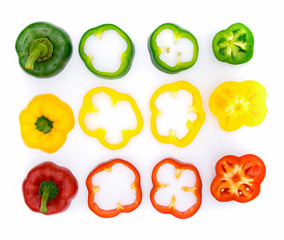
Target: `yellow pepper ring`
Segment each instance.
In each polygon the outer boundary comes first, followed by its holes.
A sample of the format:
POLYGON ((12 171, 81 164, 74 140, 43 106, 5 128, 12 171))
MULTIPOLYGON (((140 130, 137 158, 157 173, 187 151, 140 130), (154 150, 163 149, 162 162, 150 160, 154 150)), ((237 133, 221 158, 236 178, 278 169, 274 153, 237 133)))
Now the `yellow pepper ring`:
POLYGON ((143 127, 143 120, 142 115, 134 99, 130 95, 118 92, 112 89, 105 87, 97 87, 87 92, 83 100, 83 104, 79 113, 79 123, 83 131, 89 136, 94 137, 98 139, 102 145, 109 149, 114 150, 120 149, 124 147, 129 141, 133 137, 139 134, 143 127), (100 93, 104 93, 110 96, 111 102, 114 107, 116 106, 118 102, 123 101, 127 101, 131 105, 132 109, 136 116, 137 124, 135 129, 125 129, 121 130, 122 136, 122 141, 117 144, 110 143, 105 139, 107 132, 104 128, 98 128, 94 130, 90 130, 86 127, 85 120, 87 113, 95 113, 100 110, 94 106, 92 102, 92 97, 100 93))
POLYGON ((164 85, 157 89, 152 96, 150 102, 150 108, 152 113, 151 120, 151 128, 153 136, 160 142, 167 144, 172 144, 179 147, 184 147, 190 144, 194 139, 198 133, 205 120, 205 113, 202 107, 202 99, 198 89, 188 82, 186 81, 178 81, 173 83, 164 85), (157 107, 156 108, 155 102, 160 95, 165 92, 170 92, 174 97, 179 90, 184 90, 191 94, 192 94, 192 104, 190 107, 190 111, 196 113, 196 118, 193 122, 189 118, 187 121, 186 127, 188 130, 187 134, 182 138, 180 139, 176 137, 175 132, 169 130, 169 136, 160 135, 157 128, 157 118, 161 113, 157 107))
POLYGON ((266 97, 266 91, 264 87, 259 83, 255 81, 249 80, 241 82, 228 81, 221 84, 214 90, 210 97, 209 102, 209 107, 211 111, 219 120, 219 124, 222 129, 226 131, 233 131, 239 129, 242 125, 251 126, 255 126, 261 123, 265 119, 267 112, 267 108, 265 103, 266 97))
POLYGON ((75 123, 74 116, 71 108, 66 103, 62 102, 59 98, 54 95, 50 94, 42 94, 44 95, 39 95, 33 98, 28 105, 20 114, 19 119, 21 130, 22 139, 27 146, 32 148, 39 149, 45 152, 49 153, 53 153, 60 149, 66 140, 68 134, 73 128, 75 123))

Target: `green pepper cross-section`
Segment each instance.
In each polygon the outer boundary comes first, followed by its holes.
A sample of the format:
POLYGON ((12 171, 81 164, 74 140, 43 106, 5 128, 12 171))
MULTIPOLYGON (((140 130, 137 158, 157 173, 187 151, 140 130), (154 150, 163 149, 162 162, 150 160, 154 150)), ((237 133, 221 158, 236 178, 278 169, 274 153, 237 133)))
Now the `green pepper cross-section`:
POLYGON ((55 75, 62 71, 70 59, 72 54, 72 45, 71 40, 68 34, 62 29, 52 24, 45 22, 36 22, 29 25, 21 31, 16 41, 16 51, 18 55, 19 59, 19 63, 22 69, 28 73, 36 77, 50 77, 55 75))
MULTIPOLYGON (((85 32, 81 38, 79 45, 79 53, 87 68, 96 75, 103 78, 109 79, 113 79, 123 77, 130 69, 134 55, 134 46, 131 40, 127 34, 121 29, 115 25, 111 24, 105 24, 92 28, 85 32), (88 38, 94 35, 97 39, 104 40, 104 32, 109 31, 115 31, 118 35, 127 45, 125 51, 122 52, 120 56, 120 64, 118 68, 114 71, 110 71, 97 69, 94 61, 96 61, 95 57, 86 51, 86 43, 88 38)), ((115 38, 114 41, 111 45, 115 44, 115 38)))
POLYGON ((185 70, 193 66, 197 60, 199 48, 198 43, 194 35, 187 31, 174 24, 170 23, 164 23, 154 30, 150 36, 148 42, 148 48, 153 65, 158 69, 166 73, 176 73, 182 70, 185 70), (177 46, 182 44, 182 46, 177 46))
POLYGON ((247 62, 251 59, 253 55, 254 45, 254 37, 252 33, 248 27, 241 23, 235 23, 230 26, 226 29, 218 32, 213 39, 212 44, 213 51, 215 56, 219 61, 224 62, 231 64, 242 64, 247 62))

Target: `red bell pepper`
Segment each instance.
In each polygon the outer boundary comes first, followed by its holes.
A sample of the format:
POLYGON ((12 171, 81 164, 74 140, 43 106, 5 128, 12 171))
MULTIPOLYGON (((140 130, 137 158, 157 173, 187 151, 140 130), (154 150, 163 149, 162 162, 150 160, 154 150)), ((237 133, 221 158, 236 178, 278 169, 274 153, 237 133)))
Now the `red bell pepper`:
POLYGON ((215 168, 216 172, 216 176, 213 180, 211 186, 211 193, 215 199, 221 202, 225 202, 229 201, 234 200, 238 202, 247 202, 252 200, 258 196, 260 192, 260 185, 264 178, 266 173, 265 165, 262 160, 258 157, 252 154, 248 154, 241 157, 237 157, 232 155, 225 156, 219 160, 216 164, 215 168))
POLYGON ((150 194, 150 199, 154 208, 158 211, 165 214, 171 214, 176 217, 182 219, 188 218, 192 216, 197 212, 201 205, 202 199, 202 182, 198 171, 196 167, 190 164, 180 162, 180 161, 170 158, 166 158, 158 163, 153 169, 152 176, 153 187, 150 194), (156 202, 155 198, 155 194, 162 188, 168 187, 171 184, 159 182, 157 178, 157 174, 160 168, 166 164, 171 164, 175 169, 175 177, 178 181, 183 171, 188 170, 192 171, 195 175, 195 184, 192 188, 188 182, 189 186, 182 186, 180 190, 187 192, 191 192, 195 195, 196 199, 196 203, 190 207, 185 211, 180 211, 176 209, 175 202, 176 200, 175 195, 172 196, 170 205, 166 206, 160 204, 156 202))
POLYGON ((71 203, 72 199, 76 196, 78 189, 78 184, 76 179, 71 172, 71 171, 66 168, 57 165, 51 162, 45 162, 38 165, 31 169, 24 181, 22 187, 24 198, 27 205, 31 210, 36 212, 40 212, 47 215, 58 213, 63 211, 67 209, 71 203))
POLYGON ((137 169, 133 165, 126 161, 121 159, 114 159, 109 161, 99 164, 88 176, 86 180, 86 184, 88 191, 88 205, 91 211, 92 211, 97 215, 104 218, 109 218, 114 217, 123 212, 130 212, 136 209, 140 204, 142 200, 142 192, 140 184, 140 175, 137 169), (133 172, 135 177, 134 182, 130 185, 131 189, 134 189, 136 193, 136 198, 134 202, 130 204, 123 205, 118 202, 116 209, 104 209, 100 208, 98 204, 95 201, 96 192, 100 191, 100 186, 94 185, 93 178, 95 175, 103 171, 111 172, 112 168, 115 164, 123 164, 127 168, 128 168, 133 172))

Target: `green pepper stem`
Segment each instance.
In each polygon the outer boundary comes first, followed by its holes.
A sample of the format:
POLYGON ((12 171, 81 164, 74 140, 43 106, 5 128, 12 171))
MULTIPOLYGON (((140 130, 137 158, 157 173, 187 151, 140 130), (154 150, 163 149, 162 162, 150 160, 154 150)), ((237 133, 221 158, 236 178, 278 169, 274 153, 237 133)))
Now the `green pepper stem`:
POLYGON ((53 121, 50 120, 43 115, 42 116, 38 118, 35 124, 36 129, 44 133, 45 134, 50 133, 53 127, 53 121))
POLYGON ((48 47, 44 44, 40 43, 42 44, 39 44, 32 50, 26 63, 25 68, 28 70, 32 70, 34 68, 34 64, 37 59, 42 56, 46 54, 48 50, 48 47))

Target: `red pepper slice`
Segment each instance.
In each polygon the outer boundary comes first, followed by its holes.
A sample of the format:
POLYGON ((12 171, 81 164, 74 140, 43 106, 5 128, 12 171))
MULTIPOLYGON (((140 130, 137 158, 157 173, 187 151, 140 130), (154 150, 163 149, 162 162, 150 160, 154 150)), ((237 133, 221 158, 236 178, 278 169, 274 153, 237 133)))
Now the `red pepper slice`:
POLYGON ((230 155, 225 156, 219 160, 216 164, 215 168, 216 172, 216 176, 213 180, 211 184, 211 193, 215 199, 221 202, 225 202, 234 200, 242 203, 247 202, 252 200, 258 196, 260 192, 260 185, 264 178, 266 173, 265 165, 262 160, 258 157, 252 154, 248 154, 241 157, 230 155))
POLYGON ((152 177, 153 187, 150 194, 150 199, 154 208, 158 211, 165 214, 171 214, 176 217, 182 219, 188 218, 192 216, 197 212, 201 205, 202 199, 202 182, 198 171, 196 167, 191 164, 184 163, 174 159, 170 158, 166 158, 154 166, 152 173, 152 177), (185 186, 181 187, 181 191, 191 192, 195 195, 196 199, 196 203, 189 208, 185 211, 180 211, 176 209, 175 202, 175 197, 173 194, 170 205, 166 206, 160 204, 156 202, 155 197, 156 193, 162 188, 168 187, 169 184, 160 183, 157 178, 157 174, 160 168, 166 164, 171 164, 175 169, 175 176, 178 181, 183 171, 188 170, 192 171, 195 175, 195 184, 193 187, 185 186))
POLYGON ((124 160, 120 159, 114 159, 109 161, 99 164, 88 176, 86 180, 86 184, 88 191, 88 205, 91 211, 92 211, 97 215, 104 218, 109 218, 114 217, 123 212, 130 212, 136 209, 140 204, 142 200, 142 192, 140 184, 140 175, 137 169, 130 163, 124 160), (94 185, 93 179, 94 175, 104 171, 110 172, 115 164, 122 164, 133 172, 135 177, 134 181, 130 187, 135 190, 136 194, 136 198, 134 202, 130 204, 124 205, 117 203, 117 209, 104 209, 100 208, 98 204, 95 201, 95 197, 96 193, 100 190, 99 186, 94 185))
POLYGON ((40 212, 47 215, 53 214, 61 212, 65 210, 70 206, 72 199, 76 196, 78 189, 78 183, 71 171, 64 167, 59 166, 51 162, 43 162, 30 170, 28 174, 23 183, 22 188, 25 201, 27 205, 31 210, 36 212, 40 212))

